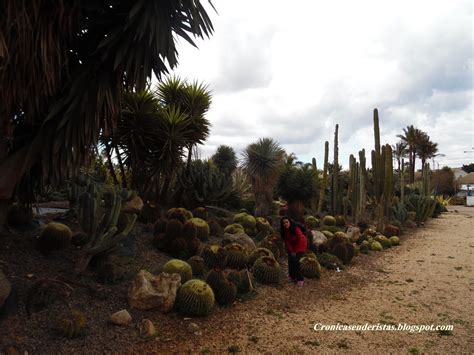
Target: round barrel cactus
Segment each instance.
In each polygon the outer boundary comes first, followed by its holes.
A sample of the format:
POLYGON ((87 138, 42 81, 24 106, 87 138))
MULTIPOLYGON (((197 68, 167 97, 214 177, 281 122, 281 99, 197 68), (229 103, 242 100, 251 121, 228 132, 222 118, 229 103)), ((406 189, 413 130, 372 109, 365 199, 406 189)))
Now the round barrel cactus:
POLYGON ((178 259, 172 259, 167 262, 163 267, 163 272, 165 272, 169 274, 176 273, 180 275, 181 277, 181 283, 184 283, 192 278, 192 269, 190 265, 186 262, 178 259))
POLYGON ((61 335, 70 339, 76 338, 85 335, 87 327, 87 322, 86 318, 83 313, 77 310, 73 309, 68 311, 57 319, 54 327, 57 332, 61 335))
POLYGON ((203 241, 208 239, 209 238, 210 228, 207 222, 204 220, 200 218, 193 218, 189 220, 195 225, 195 226, 197 230, 197 234, 196 234, 199 239, 203 241))
POLYGON ((373 251, 381 251, 383 248, 381 243, 377 241, 373 241, 370 246, 370 249, 373 251))
POLYGON ((207 316, 211 311, 215 302, 215 298, 213 290, 206 282, 196 279, 191 279, 185 283, 178 289, 176 297, 175 306, 177 310, 185 315, 192 316, 207 316))
POLYGON ((209 216, 207 211, 206 208, 202 207, 196 207, 192 212, 193 216, 197 218, 204 219, 202 220, 207 220, 209 216))
POLYGON ((236 234, 245 233, 244 228, 241 224, 235 223, 229 225, 224 228, 224 233, 236 234))
POLYGON ((326 226, 335 226, 336 224, 336 218, 330 215, 326 215, 328 216, 324 216, 323 220, 323 224, 326 226))
POLYGON ((390 240, 386 237, 382 235, 377 235, 374 239, 381 244, 384 249, 392 247, 391 246, 390 240))
POLYGON ((400 245, 400 241, 399 237, 395 236, 393 236, 389 238, 389 240, 392 246, 396 246, 400 245))
POLYGON ((205 263, 208 268, 224 268, 227 262, 227 254, 226 250, 222 247, 218 245, 207 245, 203 250, 201 255, 203 258, 205 263))
POLYGON ((195 255, 195 256, 190 257, 187 261, 187 262, 191 267, 193 276, 196 277, 203 275, 205 270, 205 266, 204 259, 200 256, 195 255))
POLYGON ((279 264, 273 257, 267 256, 263 256, 255 261, 253 268, 253 273, 256 279, 262 283, 273 284, 278 284, 280 280, 281 269, 279 264))
POLYGON ((39 238, 38 243, 39 247, 42 251, 47 252, 55 250, 63 249, 69 246, 71 242, 72 237, 72 233, 71 229, 67 226, 61 223, 53 222, 49 222, 42 232, 39 238))
POLYGON ((301 271, 304 277, 311 278, 320 278, 321 271, 321 267, 319 263, 315 258, 309 257, 304 257, 300 259, 300 263, 301 271))
POLYGON ((259 248, 254 249, 250 255, 248 259, 248 264, 249 266, 253 266, 256 260, 261 257, 264 256, 266 256, 274 258, 274 256, 272 252, 268 249, 261 247, 257 247, 259 248))
POLYGON ((240 244, 236 243, 232 243, 225 246, 225 249, 227 253, 227 262, 226 266, 230 268, 238 269, 239 270, 245 268, 247 263, 248 257, 246 252, 244 248, 240 244))
POLYGON ((307 216, 305 219, 305 224, 309 226, 309 228, 313 230, 319 227, 320 222, 316 217, 312 216, 307 216))

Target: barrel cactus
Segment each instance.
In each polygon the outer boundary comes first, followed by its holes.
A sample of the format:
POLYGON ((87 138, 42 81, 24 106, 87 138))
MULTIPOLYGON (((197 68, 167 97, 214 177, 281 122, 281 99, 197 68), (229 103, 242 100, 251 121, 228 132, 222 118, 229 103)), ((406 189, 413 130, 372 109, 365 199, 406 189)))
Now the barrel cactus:
POLYGON ((353 244, 352 243, 344 242, 346 243, 341 243, 337 244, 331 249, 331 253, 338 257, 345 265, 351 264, 350 263, 352 259, 355 255, 355 248, 353 244))
POLYGON ((226 250, 222 247, 218 245, 211 245, 205 247, 202 252, 202 256, 207 267, 210 268, 224 268, 227 262, 227 254, 226 250))
POLYGON ((268 249, 260 247, 254 249, 250 255, 248 259, 248 264, 249 266, 253 266, 256 260, 261 257, 264 256, 266 256, 274 258, 274 256, 272 252, 268 249))
POLYGON ((344 227, 346 225, 346 221, 344 216, 340 215, 339 215, 335 217, 335 225, 340 227, 344 227))
POLYGON ((360 253, 364 254, 368 254, 369 252, 369 247, 368 243, 366 244, 362 243, 359 248, 360 253))
POLYGON ((383 248, 381 243, 377 241, 373 241, 370 245, 370 249, 373 251, 381 251, 383 248))
POLYGON ((207 220, 209 216, 209 215, 205 207, 197 207, 192 211, 193 217, 202 219, 203 220, 207 220))
POLYGON ((183 229, 183 237, 187 240, 191 240, 197 237, 197 228, 195 224, 194 224, 192 220, 189 220, 184 224, 183 229))
POLYGON ((244 227, 241 225, 236 223, 228 225, 224 229, 224 233, 237 234, 245 233, 244 227))
POLYGON ((336 224, 336 218, 330 215, 328 215, 323 217, 323 222, 324 226, 335 226, 336 224))
POLYGON ((208 222, 210 230, 210 235, 216 237, 222 237, 224 233, 224 230, 217 220, 213 219, 210 219, 208 222))
POLYGON ((339 258, 334 255, 333 254, 324 252, 319 255, 318 254, 318 259, 319 263, 327 269, 330 270, 334 270, 338 268, 343 270, 343 266, 339 258))
POLYGON ((80 337, 85 335, 87 328, 87 322, 86 318, 83 313, 77 310, 73 309, 68 311, 57 319, 54 327, 57 332, 61 335, 70 339, 80 337))
POLYGON ((279 247, 277 243, 279 239, 272 236, 268 236, 262 240, 258 245, 258 247, 265 248, 269 250, 273 253, 273 257, 277 260, 280 256, 280 252, 279 247))
POLYGON ((90 240, 90 236, 85 233, 81 231, 77 231, 79 232, 76 232, 72 235, 71 242, 74 246, 83 246, 87 244, 90 240))
POLYGON ((167 222, 166 226, 165 233, 169 241, 183 236, 183 229, 184 225, 183 224, 180 220, 175 219, 171 219, 167 222))
POLYGON ((72 237, 72 233, 71 229, 67 226, 61 223, 53 222, 49 222, 42 232, 38 240, 38 245, 40 249, 44 252, 48 252, 52 251, 66 248, 70 245, 72 237))
POLYGON ((344 231, 341 227, 335 226, 323 226, 322 228, 322 232, 327 231, 332 232, 330 233, 334 234, 338 232, 344 232, 344 231))
POLYGON ((188 316, 205 316, 209 314, 214 306, 215 298, 212 288, 204 281, 196 279, 191 279, 185 283, 178 289, 176 297, 175 306, 178 311, 188 316))
POLYGON ((186 262, 191 266, 193 277, 198 277, 203 275, 205 270, 205 266, 204 259, 200 256, 195 255, 195 256, 190 257, 186 262))
POLYGON ((193 218, 189 220, 196 226, 197 232, 197 237, 201 240, 203 241, 208 239, 209 237, 210 232, 210 228, 207 222, 204 220, 200 218, 193 218))
POLYGON ((246 252, 244 248, 239 244, 235 243, 232 243, 225 246, 225 249, 227 253, 227 267, 234 268, 239 270, 245 268, 247 263, 248 257, 246 252))
POLYGON ((259 233, 261 232, 269 234, 271 234, 272 230, 272 228, 270 224, 266 218, 262 217, 257 217, 256 220, 256 226, 257 230, 259 233))
POLYGON ((191 266, 186 262, 181 260, 176 259, 172 259, 167 262, 163 267, 163 272, 165 272, 169 274, 176 273, 180 275, 181 277, 181 282, 184 283, 192 278, 193 274, 191 266))
POLYGON ((280 280, 281 269, 279 264, 273 257, 267 256, 263 256, 256 260, 253 266, 253 274, 257 280, 263 283, 274 284, 278 284, 280 280))
POLYGON ((319 226, 320 222, 316 217, 312 216, 307 216, 305 219, 305 224, 312 230, 316 229, 319 226))
POLYGON ((153 230, 153 234, 156 235, 161 234, 159 233, 164 233, 166 232, 166 228, 167 222, 166 220, 160 218, 154 223, 153 230))
POLYGON ((393 236, 389 238, 389 240, 392 246, 396 246, 400 245, 400 241, 399 237, 395 236, 393 236))
POLYGON ((326 230, 323 230, 321 231, 328 240, 334 237, 334 234, 326 230))
POLYGON ((388 238, 382 235, 378 235, 373 239, 376 241, 380 243, 384 249, 392 247, 391 246, 391 244, 388 238))
POLYGON ((319 263, 315 258, 309 257, 304 257, 300 259, 300 263, 301 271, 304 277, 311 278, 320 278, 321 271, 321 267, 319 263))

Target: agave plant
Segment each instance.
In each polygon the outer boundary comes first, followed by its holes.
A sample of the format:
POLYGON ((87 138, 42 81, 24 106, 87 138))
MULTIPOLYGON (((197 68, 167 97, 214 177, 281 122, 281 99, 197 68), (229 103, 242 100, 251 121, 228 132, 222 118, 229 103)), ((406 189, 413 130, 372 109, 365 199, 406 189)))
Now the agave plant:
POLYGON ((243 167, 250 179, 255 197, 256 205, 255 215, 265 217, 269 214, 273 199, 273 191, 277 182, 278 176, 284 164, 284 151, 279 144, 271 138, 261 138, 256 142, 249 145, 245 150, 243 154, 243 167))

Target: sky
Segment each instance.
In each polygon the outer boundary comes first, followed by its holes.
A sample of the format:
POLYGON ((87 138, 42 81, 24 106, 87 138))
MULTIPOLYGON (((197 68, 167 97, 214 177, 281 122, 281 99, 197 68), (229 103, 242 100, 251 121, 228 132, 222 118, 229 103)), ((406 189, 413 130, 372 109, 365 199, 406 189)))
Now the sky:
POLYGON ((245 147, 263 137, 272 137, 289 153, 295 153, 299 160, 309 163, 314 156, 322 168, 325 140, 330 142, 329 160, 333 159, 334 126, 339 123, 339 161, 344 167, 348 166, 349 156, 364 148, 370 166, 370 152, 374 145, 373 128, 373 109, 378 107, 382 143, 395 144, 402 129, 411 124, 427 133, 445 156, 435 158, 435 165, 457 167, 474 161, 473 56, 473 2, 453 0, 316 1, 242 0, 213 0, 217 14, 203 1, 212 19, 215 31, 211 38, 197 41, 198 50, 182 40, 178 46, 179 64, 173 73, 189 80, 196 80, 208 84, 213 93, 213 102, 207 117, 212 125, 210 137, 200 149, 202 158, 210 157, 221 144, 233 146, 240 158, 245 147))

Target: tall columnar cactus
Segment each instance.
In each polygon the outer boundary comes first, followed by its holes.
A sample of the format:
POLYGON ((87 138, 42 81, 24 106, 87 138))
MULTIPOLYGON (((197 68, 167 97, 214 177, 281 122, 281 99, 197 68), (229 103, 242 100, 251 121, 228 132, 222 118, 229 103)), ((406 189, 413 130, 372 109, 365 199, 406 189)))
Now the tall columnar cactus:
POLYGON ((114 188, 106 188, 98 184, 92 183, 88 186, 88 190, 79 196, 78 215, 78 220, 84 231, 89 236, 90 240, 88 244, 82 250, 82 256, 76 265, 76 271, 80 272, 86 269, 92 257, 100 253, 107 253, 111 251, 116 247, 118 243, 125 239, 130 231, 133 227, 137 217, 134 213, 124 226, 119 231, 117 224, 121 211, 123 190, 114 188))
POLYGON ((339 177, 339 162, 338 139, 338 129, 339 127, 337 123, 335 127, 334 140, 334 151, 333 168, 331 182, 332 209, 332 213, 335 215, 340 214, 341 211, 342 197, 339 190, 340 190, 339 185, 340 184, 339 177))
POLYGON ((358 181, 359 173, 358 175, 359 165, 356 161, 355 157, 351 153, 349 160, 349 174, 350 178, 349 183, 348 196, 351 200, 351 206, 352 218, 354 222, 357 222, 359 213, 358 209, 359 207, 359 195, 360 191, 358 181))
POLYGON ((423 168, 423 174, 422 179, 423 177, 422 184, 422 191, 424 196, 429 196, 430 192, 430 175, 431 175, 429 163, 426 163, 424 167, 423 168))
POLYGON ((374 115, 373 119, 374 125, 374 132, 375 148, 372 152, 372 166, 374 186, 374 194, 377 202, 379 202, 381 197, 381 188, 382 180, 380 180, 381 174, 381 162, 380 135, 378 110, 374 108, 374 115))
POLYGON ((359 198, 358 215, 359 219, 357 222, 361 220, 365 220, 366 200, 366 184, 367 178, 366 164, 365 149, 359 151, 359 198))
POLYGON ((393 166, 392 149, 390 144, 386 144, 385 153, 384 186, 384 213, 386 218, 390 218, 391 210, 391 205, 393 194, 393 166))
POLYGON ((404 201, 404 195, 405 195, 404 191, 405 187, 404 168, 404 159, 401 160, 400 180, 400 201, 403 205, 404 201))
POLYGON ((314 191, 313 196, 311 200, 311 209, 313 213, 317 211, 318 205, 318 201, 317 190, 319 187, 319 175, 318 173, 316 160, 313 156, 312 161, 312 170, 314 182, 314 191))
POLYGON ((325 143, 325 152, 324 159, 323 176, 322 181, 320 186, 320 190, 318 206, 317 213, 321 213, 323 209, 323 205, 325 201, 325 196, 328 180, 328 163, 329 147, 329 143, 327 140, 325 143))

